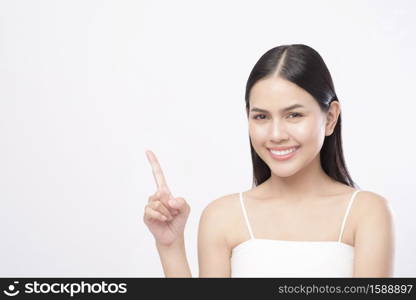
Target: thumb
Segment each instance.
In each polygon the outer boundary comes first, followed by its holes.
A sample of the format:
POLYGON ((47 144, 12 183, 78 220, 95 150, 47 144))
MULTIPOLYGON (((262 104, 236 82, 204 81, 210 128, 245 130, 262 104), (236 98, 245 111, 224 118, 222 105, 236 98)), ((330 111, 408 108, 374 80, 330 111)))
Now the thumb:
POLYGON ((177 209, 181 212, 183 212, 186 208, 186 200, 184 198, 180 197, 173 198, 173 196, 168 202, 168 203, 172 208, 177 209))

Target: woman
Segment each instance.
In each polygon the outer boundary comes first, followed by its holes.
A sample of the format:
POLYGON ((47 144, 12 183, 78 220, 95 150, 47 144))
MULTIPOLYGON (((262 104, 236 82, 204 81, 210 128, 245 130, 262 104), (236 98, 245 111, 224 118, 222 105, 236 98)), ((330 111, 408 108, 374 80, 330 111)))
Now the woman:
MULTIPOLYGON (((199 224, 198 245, 199 277, 393 277, 394 237, 392 213, 387 200, 376 193, 357 189, 346 168, 342 151, 340 106, 329 71, 320 55, 313 48, 300 44, 277 46, 266 52, 255 65, 248 79, 245 96, 253 170, 253 188, 244 192, 224 196, 209 203, 202 213, 199 224)), ((191 208, 184 199, 173 197, 169 191, 161 169, 154 154, 147 152, 159 190, 150 197, 145 210, 144 221, 154 236, 166 277, 191 277, 184 244, 184 227, 191 208)))

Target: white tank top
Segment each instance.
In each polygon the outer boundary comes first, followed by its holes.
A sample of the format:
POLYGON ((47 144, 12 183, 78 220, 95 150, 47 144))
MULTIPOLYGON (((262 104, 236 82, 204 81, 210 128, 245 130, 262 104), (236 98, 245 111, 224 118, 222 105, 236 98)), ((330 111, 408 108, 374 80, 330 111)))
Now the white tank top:
POLYGON ((243 213, 250 235, 250 239, 237 245, 232 249, 231 262, 231 277, 353 277, 354 247, 340 241, 341 240, 346 220, 354 199, 359 190, 355 190, 349 202, 343 219, 338 241, 296 241, 264 239, 258 239, 254 237, 247 215, 243 200, 242 193, 240 193, 240 201, 243 213))

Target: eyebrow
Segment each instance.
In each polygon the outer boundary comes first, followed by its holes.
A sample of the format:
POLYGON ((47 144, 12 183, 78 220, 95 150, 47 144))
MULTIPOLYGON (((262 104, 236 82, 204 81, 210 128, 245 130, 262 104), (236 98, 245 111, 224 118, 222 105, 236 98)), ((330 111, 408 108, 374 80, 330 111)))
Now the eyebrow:
MULTIPOLYGON (((290 106, 279 110, 280 113, 284 112, 297 108, 304 108, 304 106, 300 104, 295 104, 290 106)), ((269 111, 255 107, 254 107, 249 111, 254 112, 260 112, 269 113, 269 111)))

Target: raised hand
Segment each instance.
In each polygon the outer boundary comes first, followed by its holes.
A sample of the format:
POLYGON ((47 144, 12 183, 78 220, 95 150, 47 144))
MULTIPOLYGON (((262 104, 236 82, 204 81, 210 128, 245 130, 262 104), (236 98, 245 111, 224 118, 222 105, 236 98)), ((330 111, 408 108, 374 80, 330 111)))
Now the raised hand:
POLYGON ((144 222, 152 233, 157 243, 164 245, 169 245, 176 241, 178 238, 183 237, 185 225, 190 212, 190 207, 187 203, 184 198, 177 198, 173 197, 169 189, 160 165, 155 155, 152 151, 149 150, 145 152, 152 169, 152 171, 157 187, 157 191, 149 197, 148 203, 145 208, 144 217, 144 222))

